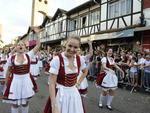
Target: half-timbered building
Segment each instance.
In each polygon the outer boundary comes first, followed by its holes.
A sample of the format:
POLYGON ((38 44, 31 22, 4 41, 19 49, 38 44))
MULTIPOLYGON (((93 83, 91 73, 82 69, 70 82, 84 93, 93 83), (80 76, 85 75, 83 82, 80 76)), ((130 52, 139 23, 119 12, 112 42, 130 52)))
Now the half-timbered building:
POLYGON ((150 50, 150 37, 149 39, 150 33, 149 34, 150 26, 149 28, 150 22, 150 0, 90 0, 68 11, 66 11, 62 9, 58 9, 52 18, 51 22, 48 23, 42 33, 41 38, 41 42, 45 45, 47 45, 62 44, 68 35, 72 34, 76 34, 80 36, 81 38, 82 44, 86 44, 88 39, 93 40, 95 45, 104 44, 107 46, 114 46, 112 47, 117 48, 120 46, 128 47, 132 48, 134 44, 136 41, 140 41, 142 44, 144 49, 150 50))

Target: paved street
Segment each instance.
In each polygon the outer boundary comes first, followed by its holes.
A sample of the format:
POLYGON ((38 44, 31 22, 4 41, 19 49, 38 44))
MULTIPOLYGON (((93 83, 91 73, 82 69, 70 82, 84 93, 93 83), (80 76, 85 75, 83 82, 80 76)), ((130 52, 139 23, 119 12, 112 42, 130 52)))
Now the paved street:
MULTIPOLYGON (((150 95, 141 93, 133 93, 131 94, 128 90, 124 89, 118 89, 112 105, 114 109, 113 111, 110 111, 105 108, 101 109, 97 107, 98 103, 98 100, 99 90, 95 88, 94 84, 91 82, 89 82, 89 92, 87 98, 84 99, 86 109, 87 113, 149 113, 150 109, 149 104, 150 106, 150 95)), ((45 76, 40 76, 37 82, 39 86, 40 90, 31 100, 30 105, 30 109, 29 113, 42 113, 43 108, 46 102, 46 100, 48 96, 48 88, 46 84, 47 82, 47 77, 45 76)), ((10 113, 10 106, 1 102, 0 103, 0 113, 10 113)))

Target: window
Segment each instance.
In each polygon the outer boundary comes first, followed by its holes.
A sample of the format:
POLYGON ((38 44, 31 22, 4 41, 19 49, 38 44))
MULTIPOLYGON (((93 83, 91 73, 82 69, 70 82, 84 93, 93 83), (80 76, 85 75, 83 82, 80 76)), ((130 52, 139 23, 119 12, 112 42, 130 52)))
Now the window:
POLYGON ((70 23, 71 25, 70 24, 71 30, 76 30, 77 28, 77 19, 73 19, 73 21, 72 19, 70 23))
POLYGON ((126 13, 126 9, 125 0, 122 0, 121 3, 121 15, 125 15, 126 13))
POLYGON ((60 22, 59 23, 59 27, 58 32, 62 32, 63 30, 63 21, 62 21, 60 22))
POLYGON ((119 12, 118 8, 119 10, 119 6, 118 2, 115 2, 109 5, 109 17, 112 18, 119 16, 119 12))
POLYGON ((131 0, 117 0, 119 1, 110 2, 109 5, 109 18, 112 18, 124 15, 132 13, 131 12, 131 0))
POLYGON ((69 24, 70 23, 69 27, 70 25, 70 30, 76 30, 77 28, 77 23, 78 25, 77 20, 78 19, 72 19, 74 20, 70 20, 69 24))
POLYGON ((90 17, 89 22, 90 25, 98 24, 99 23, 100 13, 99 11, 95 11, 91 13, 89 19, 90 17))
POLYGON ((82 27, 85 27, 86 25, 86 17, 83 17, 82 20, 82 27))
POLYGON ((63 20, 63 31, 66 31, 66 20, 63 20))
POLYGON ((75 20, 73 20, 73 27, 74 25, 73 29, 76 30, 77 28, 77 21, 75 20))
POLYGON ((127 13, 127 14, 131 13, 131 0, 126 0, 126 7, 127 11, 126 9, 127 13))
POLYGON ((88 15, 80 17, 80 28, 86 27, 88 25, 87 21, 88 23, 88 17, 87 19, 88 15))

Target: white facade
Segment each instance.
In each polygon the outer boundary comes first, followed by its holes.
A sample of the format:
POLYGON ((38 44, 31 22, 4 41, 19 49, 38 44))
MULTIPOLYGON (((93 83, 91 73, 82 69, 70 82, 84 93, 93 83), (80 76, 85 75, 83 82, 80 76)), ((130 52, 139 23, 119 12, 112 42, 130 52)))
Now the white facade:
MULTIPOLYGON (((123 31, 123 30, 132 29, 136 28, 136 26, 140 26, 142 24, 140 19, 142 12, 142 8, 141 10, 142 5, 141 1, 137 0, 101 0, 101 3, 90 5, 88 7, 82 6, 86 8, 78 7, 77 7, 73 9, 73 13, 71 13, 71 9, 68 16, 67 13, 57 17, 47 25, 46 26, 44 35, 41 39, 42 42, 57 40, 63 39, 67 37, 68 35, 73 34, 77 34, 85 39, 86 35, 88 39, 91 35, 93 40, 97 40, 96 36, 99 35, 109 32, 116 32, 120 30, 123 31)), ((149 14, 150 9, 144 9, 144 14, 147 19, 147 20, 150 18, 150 12, 149 14)), ((148 25, 150 25, 149 21, 147 21, 147 26, 148 25)), ((131 30, 133 35, 134 30, 131 30)), ((89 4, 91 4, 91 1, 89 1, 89 4)), ((109 34, 110 38, 112 37, 109 34)), ((99 37, 98 39, 101 40, 99 37)))
POLYGON ((145 8, 147 9, 144 9, 143 13, 144 11, 144 13, 146 24, 146 26, 150 26, 150 8, 145 8))

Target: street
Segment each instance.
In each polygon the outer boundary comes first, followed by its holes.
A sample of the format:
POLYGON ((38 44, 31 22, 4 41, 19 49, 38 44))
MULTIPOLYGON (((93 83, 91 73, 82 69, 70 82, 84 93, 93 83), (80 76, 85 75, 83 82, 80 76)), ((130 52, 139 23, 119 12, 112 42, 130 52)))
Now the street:
MULTIPOLYGON (((89 91, 87 96, 84 100, 86 111, 86 113, 149 113, 150 109, 149 104, 150 106, 150 96, 149 94, 139 93, 138 92, 134 93, 131 94, 129 90, 117 88, 116 95, 113 101, 112 108, 113 106, 113 111, 111 111, 107 110, 104 106, 102 109, 98 107, 99 93, 100 91, 101 90, 96 88, 93 82, 89 82, 89 91)), ((44 76, 40 76, 37 81, 39 87, 39 91, 31 100, 30 104, 29 113, 43 113, 42 111, 46 102, 48 95, 47 77, 48 76, 42 75, 44 76)), ((0 113, 10 113, 10 106, 7 104, 0 102, 0 113)))

